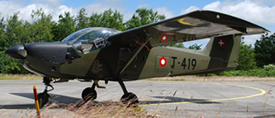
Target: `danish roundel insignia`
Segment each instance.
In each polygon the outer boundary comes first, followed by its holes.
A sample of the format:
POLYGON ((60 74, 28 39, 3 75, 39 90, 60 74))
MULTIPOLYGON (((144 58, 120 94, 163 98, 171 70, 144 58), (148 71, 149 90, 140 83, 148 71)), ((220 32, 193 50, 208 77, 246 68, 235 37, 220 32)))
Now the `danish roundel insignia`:
POLYGON ((159 61, 159 63, 161 67, 165 67, 167 63, 167 59, 165 57, 161 57, 159 61))
POLYGON ((168 37, 165 35, 164 34, 161 38, 161 41, 164 41, 162 42, 167 41, 168 37))

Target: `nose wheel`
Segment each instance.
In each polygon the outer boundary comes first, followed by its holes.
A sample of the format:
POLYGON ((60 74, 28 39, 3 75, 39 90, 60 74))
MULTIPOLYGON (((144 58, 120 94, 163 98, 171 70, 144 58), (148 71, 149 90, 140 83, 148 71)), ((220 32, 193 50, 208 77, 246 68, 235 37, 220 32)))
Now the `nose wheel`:
POLYGON ((50 78, 44 77, 43 79, 43 83, 45 83, 45 88, 43 93, 38 94, 38 98, 39 108, 43 108, 43 107, 51 104, 52 99, 48 93, 48 92, 54 90, 53 86, 49 83, 51 82, 50 78), (51 87, 51 89, 49 90, 48 91, 48 87, 51 87))
POLYGON ((39 95, 38 93, 38 98, 39 108, 44 108, 42 107, 47 106, 51 104, 52 99, 48 93, 40 93, 39 95))

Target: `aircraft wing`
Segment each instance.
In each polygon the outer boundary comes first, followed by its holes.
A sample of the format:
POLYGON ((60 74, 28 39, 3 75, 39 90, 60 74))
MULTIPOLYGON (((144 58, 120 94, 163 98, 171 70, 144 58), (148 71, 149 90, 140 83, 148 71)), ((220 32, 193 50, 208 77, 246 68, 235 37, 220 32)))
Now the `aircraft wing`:
POLYGON ((206 38, 215 37, 233 34, 240 34, 245 35, 256 34, 260 34, 269 31, 264 28, 255 24, 249 22, 232 16, 221 13, 210 11, 197 11, 169 19, 154 23, 135 28, 110 36, 107 40, 117 45, 126 46, 137 44, 141 44, 145 42, 149 37, 153 37, 148 42, 152 47, 157 46, 170 44, 188 41, 206 38))

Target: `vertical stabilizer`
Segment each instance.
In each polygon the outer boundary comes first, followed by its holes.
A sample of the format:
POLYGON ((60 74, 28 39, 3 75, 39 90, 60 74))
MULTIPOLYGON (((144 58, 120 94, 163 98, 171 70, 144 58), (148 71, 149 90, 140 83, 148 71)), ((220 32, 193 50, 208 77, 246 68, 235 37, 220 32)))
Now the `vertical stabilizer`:
POLYGON ((229 68, 233 68, 238 66, 237 62, 239 57, 239 53, 240 47, 241 36, 237 35, 236 36, 232 35, 229 35, 225 36, 217 37, 211 38, 211 39, 207 45, 202 51, 206 54, 210 54, 209 55, 211 58, 209 64, 208 69, 218 69, 229 68))

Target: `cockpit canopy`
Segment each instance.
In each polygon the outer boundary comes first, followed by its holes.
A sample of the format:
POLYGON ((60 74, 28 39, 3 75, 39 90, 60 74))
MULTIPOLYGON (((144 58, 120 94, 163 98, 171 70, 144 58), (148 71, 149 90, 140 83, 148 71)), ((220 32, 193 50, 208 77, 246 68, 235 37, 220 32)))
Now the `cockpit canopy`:
POLYGON ((61 41, 64 42, 69 42, 79 49, 82 53, 84 53, 85 54, 97 49, 105 47, 107 43, 106 40, 108 37, 119 32, 121 31, 119 31, 114 29, 98 27, 90 27, 92 28, 87 28, 83 29, 71 34, 72 35, 67 36, 66 38, 61 41), (81 49, 78 48, 81 46, 81 49))

